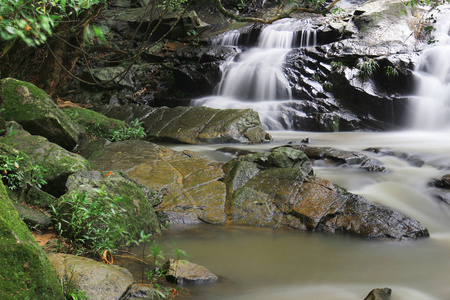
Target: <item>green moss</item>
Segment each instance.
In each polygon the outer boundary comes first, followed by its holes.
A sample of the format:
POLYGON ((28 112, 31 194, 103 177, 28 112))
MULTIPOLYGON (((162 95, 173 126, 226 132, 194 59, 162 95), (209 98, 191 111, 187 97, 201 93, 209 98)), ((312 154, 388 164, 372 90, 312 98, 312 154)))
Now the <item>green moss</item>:
POLYGON ((5 188, 0 181, 0 263, 2 267, 0 269, 0 299, 64 299, 55 272, 51 266, 45 253, 34 240, 26 225, 22 221, 15 210, 11 201, 7 195, 5 188))
POLYGON ((87 109, 77 107, 65 108, 64 112, 75 122, 81 125, 85 128, 86 132, 94 136, 99 138, 104 137, 106 138, 111 136, 113 132, 118 130, 127 128, 128 126, 125 122, 120 120, 109 118, 97 112, 87 109))
MULTIPOLYGON (((5 118, 8 120, 12 120, 13 118, 17 121, 30 119, 39 117, 38 113, 44 117, 45 111, 36 109, 37 102, 42 105, 49 102, 41 100, 49 97, 44 91, 29 83, 9 78, 1 80, 1 92, 5 108, 5 118)), ((47 109, 55 109, 57 105, 45 105, 47 109)))

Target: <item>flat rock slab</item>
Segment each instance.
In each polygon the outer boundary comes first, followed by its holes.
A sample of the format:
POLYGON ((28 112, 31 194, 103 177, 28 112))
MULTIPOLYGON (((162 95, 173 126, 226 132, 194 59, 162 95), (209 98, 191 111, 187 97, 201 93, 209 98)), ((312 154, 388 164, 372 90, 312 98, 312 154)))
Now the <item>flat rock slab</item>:
POLYGON ((102 106, 95 109, 108 117, 129 122, 137 118, 142 122, 148 139, 193 144, 222 143, 263 143, 269 136, 262 127, 258 114, 254 111, 250 109, 226 109, 222 110, 205 107, 180 107, 170 108, 166 107, 154 108, 143 105, 139 106, 135 105, 130 105, 126 106, 102 106))
POLYGON ((94 167, 100 171, 123 171, 131 178, 139 183, 156 190, 163 190, 163 202, 154 209, 166 211, 176 220, 178 215, 185 219, 185 215, 190 215, 193 220, 201 220, 208 223, 225 224, 225 184, 218 180, 225 176, 220 164, 198 153, 187 151, 180 152, 145 141, 122 141, 108 144, 102 150, 97 152, 94 156, 89 158, 94 167))

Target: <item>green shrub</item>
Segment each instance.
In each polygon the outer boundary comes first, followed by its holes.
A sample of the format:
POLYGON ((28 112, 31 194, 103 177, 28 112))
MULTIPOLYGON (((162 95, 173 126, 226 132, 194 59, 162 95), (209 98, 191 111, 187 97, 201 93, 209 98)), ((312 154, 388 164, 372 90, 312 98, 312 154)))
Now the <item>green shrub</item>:
POLYGON ((143 139, 146 135, 143 127, 141 125, 143 124, 137 119, 133 120, 135 121, 130 122, 129 127, 123 128, 121 128, 117 130, 112 131, 108 139, 112 141, 131 140, 136 140, 143 139))
POLYGON ((364 59, 360 58, 357 63, 357 67, 359 71, 357 76, 363 81, 373 77, 375 73, 379 66, 377 62, 373 59, 364 59))
POLYGON ((113 197, 105 191, 103 186, 99 191, 92 193, 81 193, 75 192, 62 198, 57 207, 51 206, 53 215, 52 218, 60 237, 64 238, 74 252, 78 254, 89 254, 99 257, 105 250, 116 251, 119 245, 125 245, 130 238, 130 234, 125 230, 127 222, 123 214, 123 210, 119 208, 118 203, 123 199, 120 197, 113 197))
POLYGON ((44 174, 47 170, 43 167, 39 165, 27 165, 24 160, 24 157, 17 155, 0 155, 0 176, 4 183, 7 185, 9 189, 14 190, 21 189, 28 185, 40 188, 47 183, 43 178, 44 174))

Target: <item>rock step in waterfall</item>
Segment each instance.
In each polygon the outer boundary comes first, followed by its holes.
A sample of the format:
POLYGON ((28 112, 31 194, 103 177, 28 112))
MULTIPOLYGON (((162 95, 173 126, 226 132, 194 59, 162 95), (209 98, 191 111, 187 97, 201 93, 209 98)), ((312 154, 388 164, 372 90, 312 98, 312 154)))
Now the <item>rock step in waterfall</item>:
POLYGON ((416 95, 413 100, 414 107, 412 116, 410 122, 410 126, 415 129, 435 130, 438 129, 448 129, 450 124, 450 31, 450 19, 448 15, 450 12, 450 6, 444 6, 435 17, 434 32, 432 33, 435 39, 429 40, 431 47, 422 52, 418 63, 416 67, 417 85, 416 95))
MULTIPOLYGON (((283 111, 287 109, 281 104, 293 101, 290 84, 284 72, 283 67, 286 55, 294 47, 308 47, 315 46, 317 42, 317 34, 312 25, 309 21, 301 20, 285 19, 276 22, 264 28, 261 32, 256 46, 238 54, 227 61, 222 66, 222 79, 216 87, 217 96, 212 96, 193 100, 191 104, 195 106, 206 106, 216 108, 251 108, 258 112, 263 123, 267 129, 276 130, 289 129, 289 122, 283 119, 283 111)), ((214 44, 224 46, 228 45, 233 46, 240 44, 240 34, 238 30, 233 30, 214 40, 214 44)))

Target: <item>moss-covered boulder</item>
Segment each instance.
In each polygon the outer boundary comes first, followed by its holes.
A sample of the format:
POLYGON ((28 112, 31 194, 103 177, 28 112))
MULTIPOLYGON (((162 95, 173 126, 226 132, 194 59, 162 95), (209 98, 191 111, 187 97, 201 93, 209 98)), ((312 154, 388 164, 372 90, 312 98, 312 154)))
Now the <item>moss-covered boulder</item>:
POLYGON ((109 118, 104 115, 89 109, 85 109, 78 107, 70 107, 64 109, 64 112, 75 122, 79 124, 85 128, 87 134, 92 135, 99 138, 104 137, 106 138, 111 136, 114 131, 126 129, 128 126, 125 122, 120 120, 109 118))
POLYGON ((78 290, 84 292, 88 299, 102 299, 119 300, 125 294, 127 290, 135 281, 135 280, 128 270, 114 265, 109 265, 96 261, 82 257, 66 254, 59 254, 53 253, 49 255, 49 259, 55 270, 58 278, 64 283, 65 289, 78 290))
POLYGON ((312 231, 321 231, 335 233, 341 232, 368 238, 382 238, 398 240, 411 239, 428 236, 428 231, 419 222, 391 209, 370 202, 359 196, 347 192, 326 180, 312 176, 312 169, 306 156, 303 152, 290 148, 279 148, 270 153, 259 153, 239 157, 224 165, 226 176, 224 180, 227 186, 227 195, 226 210, 228 223, 239 224, 278 227, 282 226, 312 231))
POLYGON ((107 144, 102 150, 98 149, 89 159, 95 169, 106 172, 122 171, 134 180, 151 188, 158 190, 162 189, 163 195, 162 203, 157 206, 155 210, 161 210, 168 214, 171 221, 187 223, 203 221, 214 224, 225 224, 225 218, 224 208, 225 202, 225 184, 218 179, 223 178, 224 174, 220 164, 198 153, 190 151, 177 151, 145 141, 124 141, 107 144))
MULTIPOLYGON (((65 183, 68 176, 76 172, 89 169, 89 162, 81 156, 66 150, 56 144, 49 142, 46 138, 31 134, 21 128, 17 123, 12 122, 13 133, 4 137, 0 137, 0 142, 13 148, 20 151, 20 155, 25 158, 22 163, 42 166, 46 171, 42 173, 42 178, 48 183, 41 188, 50 194, 58 197, 65 193, 65 183)), ((42 194, 40 196, 46 198, 42 194)))
POLYGON ((29 83, 10 78, 5 78, 0 81, 0 96, 4 104, 6 120, 12 120, 17 122, 32 134, 45 137, 50 141, 70 150, 74 149, 79 142, 80 132, 79 126, 72 121, 53 101, 44 91, 29 83))
POLYGON ((107 105, 95 109, 111 118, 127 121, 138 119, 142 122, 146 133, 149 140, 155 139, 165 141, 193 144, 220 143, 263 143, 269 136, 262 127, 258 114, 254 111, 250 109, 226 109, 222 110, 205 107, 180 107, 170 108, 166 107, 152 108, 144 105, 112 106, 107 105))
POLYGON ((83 246, 98 248, 98 243, 105 241, 104 246, 108 245, 112 249, 121 249, 129 241, 139 239, 141 231, 152 234, 160 231, 161 225, 153 207, 161 202, 159 191, 151 190, 138 184, 116 172, 83 171, 70 176, 67 181, 68 192, 58 199, 56 207, 56 218, 63 228, 68 238, 75 240, 82 236, 86 241, 83 246), (75 223, 82 227, 69 226, 75 223), (74 218, 80 222, 73 222, 74 218))
POLYGON ((0 299, 64 299, 61 290, 60 285, 53 269, 45 253, 42 249, 36 242, 26 226, 20 218, 6 192, 5 188, 0 181, 0 263, 2 267, 0 269, 0 299))

